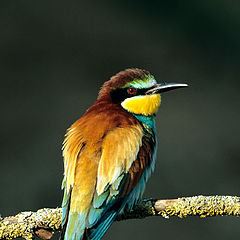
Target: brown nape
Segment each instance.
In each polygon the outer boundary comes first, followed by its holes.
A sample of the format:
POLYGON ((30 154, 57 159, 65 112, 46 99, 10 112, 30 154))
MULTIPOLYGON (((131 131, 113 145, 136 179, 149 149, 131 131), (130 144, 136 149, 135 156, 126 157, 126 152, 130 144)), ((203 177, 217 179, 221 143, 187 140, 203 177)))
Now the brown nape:
POLYGON ((127 69, 118 73, 110 78, 110 80, 104 83, 99 93, 97 101, 98 100, 108 99, 110 96, 110 94, 111 90, 122 87, 123 86, 127 83, 132 81, 135 79, 140 79, 147 75, 151 75, 150 74, 148 71, 136 68, 130 68, 132 69, 127 69))

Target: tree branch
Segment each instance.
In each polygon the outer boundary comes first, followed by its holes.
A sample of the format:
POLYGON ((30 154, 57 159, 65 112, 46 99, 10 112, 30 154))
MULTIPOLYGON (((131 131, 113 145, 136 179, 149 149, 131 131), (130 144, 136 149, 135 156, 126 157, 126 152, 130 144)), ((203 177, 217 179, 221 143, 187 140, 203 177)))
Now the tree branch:
MULTIPOLYGON (((158 200, 149 199, 139 202, 132 211, 127 211, 123 214, 117 217, 116 221, 118 221, 136 218, 144 218, 150 216, 161 216, 168 219, 171 216, 177 216, 181 218, 188 216, 198 215, 202 218, 210 216, 225 215, 240 216, 240 197, 232 196, 195 196, 193 197, 185 197, 176 199, 158 200)), ((61 220, 62 208, 51 209, 49 208, 39 209, 37 212, 22 212, 14 216, 7 217, 3 219, 0 218, 0 239, 11 239, 21 237, 28 240, 33 238, 35 234, 42 239, 50 239, 55 231, 61 231, 61 220)))

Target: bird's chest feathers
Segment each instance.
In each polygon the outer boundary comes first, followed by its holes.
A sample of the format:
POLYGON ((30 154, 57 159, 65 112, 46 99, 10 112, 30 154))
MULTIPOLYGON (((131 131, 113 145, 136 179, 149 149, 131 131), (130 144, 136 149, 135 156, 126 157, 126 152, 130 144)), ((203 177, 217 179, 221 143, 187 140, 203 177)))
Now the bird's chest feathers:
POLYGON ((156 114, 160 105, 161 101, 161 99, 160 94, 152 94, 154 95, 149 95, 137 96, 125 99, 121 104, 124 109, 134 114, 139 114, 143 115, 148 116, 156 114))

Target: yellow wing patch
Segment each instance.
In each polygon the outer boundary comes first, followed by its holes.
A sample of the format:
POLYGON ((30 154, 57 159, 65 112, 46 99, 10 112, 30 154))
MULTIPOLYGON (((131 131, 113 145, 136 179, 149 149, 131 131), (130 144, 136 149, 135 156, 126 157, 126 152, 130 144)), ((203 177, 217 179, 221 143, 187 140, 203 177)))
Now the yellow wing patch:
POLYGON ((136 158, 142 143, 143 132, 141 127, 140 126, 132 126, 125 128, 118 128, 108 133, 103 142, 102 147, 102 154, 100 160, 98 169, 97 186, 97 191, 98 195, 104 192, 105 187, 109 184, 113 184, 115 181, 122 173, 127 172, 136 158))
POLYGON ((125 99, 121 104, 123 108, 132 113, 136 114, 140 114, 148 116, 151 115, 156 114, 160 105, 161 101, 161 97, 160 94, 155 94, 151 95, 137 96, 125 99))

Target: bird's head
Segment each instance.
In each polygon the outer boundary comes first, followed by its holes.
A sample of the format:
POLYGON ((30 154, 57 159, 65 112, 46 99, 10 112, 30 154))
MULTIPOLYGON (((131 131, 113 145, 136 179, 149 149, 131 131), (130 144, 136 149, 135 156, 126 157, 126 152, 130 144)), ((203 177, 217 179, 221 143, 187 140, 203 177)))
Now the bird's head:
POLYGON ((105 100, 110 101, 115 104, 119 104, 127 111, 137 115, 151 116, 156 114, 161 102, 161 98, 160 93, 183 87, 187 87, 187 84, 171 83, 162 83, 158 84, 153 76, 147 71, 139 69, 133 68, 135 69, 127 69, 118 73, 112 77, 109 81, 105 82, 101 89, 99 93, 98 100, 105 100))

